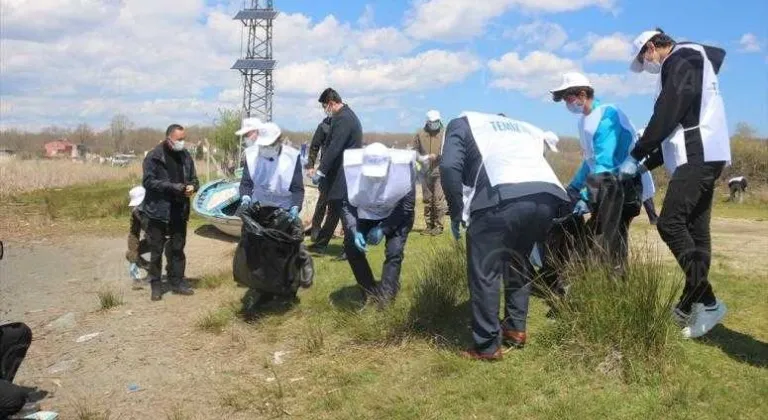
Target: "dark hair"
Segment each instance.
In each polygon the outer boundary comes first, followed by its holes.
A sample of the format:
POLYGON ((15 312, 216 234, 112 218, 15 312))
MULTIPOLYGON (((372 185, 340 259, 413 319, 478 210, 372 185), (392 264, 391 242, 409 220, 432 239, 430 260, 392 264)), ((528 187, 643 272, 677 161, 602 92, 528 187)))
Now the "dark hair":
POLYGON ((553 100, 556 102, 560 102, 567 96, 573 95, 574 96, 578 96, 581 92, 585 92, 588 99, 594 99, 594 90, 592 87, 584 86, 577 86, 575 87, 571 87, 564 90, 558 91, 552 93, 553 100))
POLYGON ((166 130, 166 137, 170 137, 170 135, 174 132, 178 130, 184 130, 184 127, 178 124, 170 124, 166 130))
MULTIPOLYGON (((676 42, 660 28, 656 27, 656 31, 660 33, 655 35, 647 41, 651 43, 657 48, 664 48, 668 47, 673 46, 676 42)), ((640 49, 639 55, 643 55, 647 49, 647 43, 640 49)))
POLYGON ((338 93, 333 89, 329 87, 324 90, 321 94, 318 101, 322 104, 326 104, 330 102, 342 103, 342 99, 338 93))

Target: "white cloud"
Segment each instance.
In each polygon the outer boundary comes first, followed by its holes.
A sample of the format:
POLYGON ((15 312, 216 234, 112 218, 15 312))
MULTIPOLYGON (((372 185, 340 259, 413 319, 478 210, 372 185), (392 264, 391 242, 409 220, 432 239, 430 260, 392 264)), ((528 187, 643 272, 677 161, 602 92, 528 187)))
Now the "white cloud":
MULTIPOLYGON (((501 89, 519 92, 530 97, 549 100, 550 96, 549 91, 561 83, 563 73, 571 71, 583 71, 580 65, 575 61, 542 51, 534 51, 524 57, 515 52, 508 53, 498 59, 489 61, 488 66, 494 77, 490 85, 501 89)), ((649 94, 655 91, 655 79, 652 75, 644 74, 613 74, 585 73, 595 87, 597 94, 615 97, 649 94)))
POLYGON ((370 4, 366 4, 364 11, 360 18, 358 20, 358 25, 362 28, 369 28, 375 26, 375 12, 373 6, 370 4))
POLYGON ((512 8, 517 8, 530 11, 537 11, 554 13, 578 10, 586 7, 597 6, 606 9, 612 8, 616 0, 455 0, 416 0, 406 19, 406 33, 415 39, 424 40, 435 40, 451 42, 463 41, 483 33, 489 21, 505 13, 512 8))
POLYGON ((564 45, 568 38, 566 31, 558 24, 548 22, 536 21, 529 24, 518 26, 517 28, 504 30, 503 38, 509 38, 527 45, 534 45, 538 48, 547 51, 552 51, 558 49, 564 45))
POLYGON ((762 44, 756 35, 749 33, 745 33, 741 38, 739 42, 741 47, 740 52, 751 53, 760 52, 762 48, 762 44))
POLYGON ((70 34, 88 32, 102 25, 107 24, 117 19, 120 8, 120 2, 115 0, 3 0, 1 17, 2 27, 2 37, 7 39, 47 41, 57 39, 70 34))
POLYGON ((515 52, 508 53, 496 60, 489 60, 488 66, 494 78, 491 82, 491 86, 507 90, 519 91, 530 97, 540 97, 548 95, 548 91, 559 84, 562 74, 569 71, 579 70, 578 64, 571 60, 559 57, 549 52, 539 51, 534 51, 522 58, 515 52))
POLYGON ((631 57, 632 46, 629 37, 620 33, 614 33, 614 34, 596 39, 590 42, 591 46, 589 52, 585 58, 589 61, 628 61, 631 57))

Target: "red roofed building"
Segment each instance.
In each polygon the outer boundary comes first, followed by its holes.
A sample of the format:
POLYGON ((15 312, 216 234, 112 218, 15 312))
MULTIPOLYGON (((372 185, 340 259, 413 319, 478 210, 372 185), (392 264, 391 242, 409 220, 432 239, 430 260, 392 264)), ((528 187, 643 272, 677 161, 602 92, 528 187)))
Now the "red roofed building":
POLYGON ((66 139, 59 139, 47 143, 44 145, 45 151, 45 157, 50 158, 70 158, 77 157, 78 155, 77 147, 72 143, 66 139))

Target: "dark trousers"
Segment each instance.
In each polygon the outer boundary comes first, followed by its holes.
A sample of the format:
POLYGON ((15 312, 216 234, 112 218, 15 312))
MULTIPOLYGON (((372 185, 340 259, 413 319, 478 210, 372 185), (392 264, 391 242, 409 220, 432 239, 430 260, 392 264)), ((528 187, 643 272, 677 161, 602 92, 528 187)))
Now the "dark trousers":
POLYGON ((670 180, 657 227, 661 237, 674 255, 685 274, 686 281, 678 307, 685 312, 690 312, 692 304, 699 303, 710 305, 715 304, 715 296, 708 278, 711 261, 711 237, 710 230, 711 212, 715 183, 720 176, 724 166, 724 162, 713 162, 702 164, 684 164, 677 168, 670 180))
MULTIPOLYGON (((399 280, 406 242, 414 223, 414 213, 410 212, 409 216, 397 228, 386 234, 385 255, 381 278, 381 282, 377 285, 372 271, 365 254, 355 247, 353 234, 345 229, 344 249, 351 268, 357 282, 367 294, 375 296, 385 301, 392 300, 398 293, 400 286, 399 280)), ((366 220, 358 220, 357 230, 365 235, 379 222, 366 220)))
POLYGON ((26 402, 27 398, 27 391, 22 388, 17 386, 12 383, 17 371, 21 364, 31 344, 32 338, 32 333, 29 327, 22 323, 13 323, 0 326, 0 420, 19 412, 26 402))
POLYGON ((162 259, 163 253, 165 250, 166 264, 166 269, 168 280, 171 285, 178 285, 184 278, 185 272, 186 258, 184 250, 186 241, 187 221, 180 218, 174 218, 168 223, 152 219, 148 219, 146 231, 149 243, 150 253, 150 259, 148 271, 148 275, 150 282, 158 282, 161 280, 162 268, 162 259))
POLYGON ((500 283, 504 283, 505 307, 503 325, 506 329, 525 332, 531 286, 532 273, 528 258, 535 242, 543 242, 555 216, 558 203, 557 198, 548 194, 537 194, 506 201, 495 207, 474 212, 467 233, 468 278, 472 316, 472 334, 476 349, 483 353, 494 353, 498 347, 500 331, 499 313, 500 283))
POLYGON ((339 199, 339 200, 334 199, 332 200, 328 200, 327 205, 327 212, 325 222, 319 232, 316 239, 315 244, 325 247, 329 244, 340 221, 343 203, 343 200, 339 199))
POLYGON ((315 240, 318 235, 323 223, 327 213, 328 203, 327 194, 324 189, 319 189, 319 194, 318 199, 315 206, 313 217, 312 216, 311 229, 312 239, 315 240))

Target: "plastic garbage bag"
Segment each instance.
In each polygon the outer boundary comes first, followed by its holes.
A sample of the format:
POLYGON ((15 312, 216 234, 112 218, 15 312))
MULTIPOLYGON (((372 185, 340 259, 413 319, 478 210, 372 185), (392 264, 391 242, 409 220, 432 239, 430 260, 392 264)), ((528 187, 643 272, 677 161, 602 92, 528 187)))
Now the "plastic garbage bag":
POLYGON ((233 272, 235 281, 241 285, 260 292, 283 296, 295 296, 299 287, 308 288, 313 283, 314 271, 312 259, 302 244, 304 236, 303 227, 300 220, 291 220, 289 211, 273 207, 262 207, 256 204, 243 211, 241 216, 243 223, 241 236, 233 262, 233 272))

